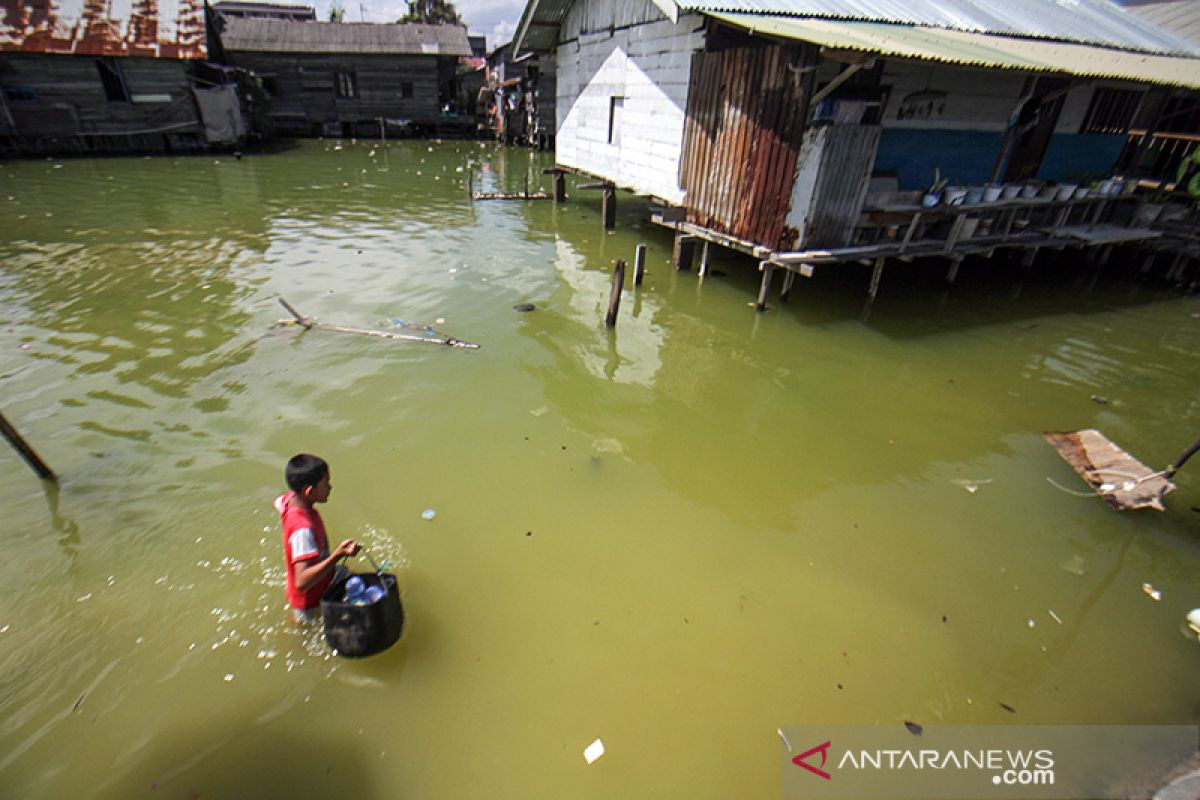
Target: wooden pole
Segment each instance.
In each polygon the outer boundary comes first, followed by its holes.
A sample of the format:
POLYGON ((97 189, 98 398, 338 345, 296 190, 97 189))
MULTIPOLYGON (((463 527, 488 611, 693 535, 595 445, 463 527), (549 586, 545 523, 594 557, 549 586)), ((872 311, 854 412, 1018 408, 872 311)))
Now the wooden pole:
POLYGON ((554 188, 553 192, 555 202, 560 203, 566 201, 566 186, 565 173, 557 170, 554 174, 554 188))
POLYGON ((604 230, 613 230, 615 227, 616 215, 616 187, 611 185, 606 185, 603 190, 602 199, 602 208, 603 226, 604 230))
POLYGON ((1169 478, 1173 477, 1177 470, 1194 454, 1200 450, 1200 439, 1197 440, 1178 456, 1165 473, 1165 477, 1169 478))
POLYGON ((646 244, 637 244, 635 251, 634 286, 641 286, 644 278, 646 253, 646 244))
POLYGON ((619 308, 626 267, 626 262, 622 259, 617 259, 613 274, 608 309, 605 320, 606 327, 615 327, 619 308))
POLYGON ((767 306, 767 298, 773 274, 775 268, 775 264, 769 261, 762 261, 759 266, 760 270, 763 274, 759 293, 755 307, 757 312, 762 312, 766 310, 767 306))
POLYGON ((41 479, 57 482, 57 478, 55 474, 28 444, 0 412, 0 431, 3 435, 41 479))
POLYGON ((694 237, 687 236, 683 234, 676 234, 674 241, 674 245, 673 260, 676 271, 691 271, 694 262, 695 256, 696 241, 694 237))

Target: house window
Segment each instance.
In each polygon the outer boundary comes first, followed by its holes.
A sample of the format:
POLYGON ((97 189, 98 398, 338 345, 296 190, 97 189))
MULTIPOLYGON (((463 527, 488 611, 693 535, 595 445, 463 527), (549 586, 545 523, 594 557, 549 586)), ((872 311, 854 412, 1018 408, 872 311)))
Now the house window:
POLYGON ((1142 91, 1099 88, 1094 94, 1080 131, 1084 133, 1123 134, 1131 127, 1143 95, 1142 91))
POLYGON ((347 98, 354 98, 358 96, 358 90, 356 76, 354 72, 335 72, 334 77, 335 93, 338 97, 347 98))
POLYGON ((116 59, 111 58, 97 59, 96 64, 107 101, 130 102, 130 96, 120 64, 116 59))
POLYGON ((621 119, 623 115, 624 97, 618 96, 612 96, 610 99, 610 107, 608 131, 608 143, 613 144, 620 145, 621 141, 621 119))
POLYGON ((414 90, 412 82, 405 81, 400 83, 400 93, 402 99, 411 99, 414 95, 414 90))

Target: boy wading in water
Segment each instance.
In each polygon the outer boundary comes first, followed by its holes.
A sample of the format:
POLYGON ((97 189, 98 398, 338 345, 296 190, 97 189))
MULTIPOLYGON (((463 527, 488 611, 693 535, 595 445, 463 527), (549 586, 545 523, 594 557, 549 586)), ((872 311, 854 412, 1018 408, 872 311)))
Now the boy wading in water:
POLYGON ((330 553, 324 522, 314 505, 328 501, 331 489, 329 465, 322 459, 311 454, 299 454, 290 459, 285 469, 285 480, 290 490, 276 498, 274 506, 282 518, 288 602, 303 619, 315 618, 322 596, 334 578, 337 561, 343 557, 356 555, 361 547, 352 539, 343 540, 334 551, 330 553))

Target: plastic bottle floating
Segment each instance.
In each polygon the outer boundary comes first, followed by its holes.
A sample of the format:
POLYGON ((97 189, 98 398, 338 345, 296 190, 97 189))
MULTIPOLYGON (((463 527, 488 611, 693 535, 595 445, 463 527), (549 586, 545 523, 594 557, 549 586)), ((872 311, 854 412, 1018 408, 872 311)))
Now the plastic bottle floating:
POLYGON ((420 514, 424 520, 431 520, 435 518, 436 514, 435 509, 427 509, 420 514))

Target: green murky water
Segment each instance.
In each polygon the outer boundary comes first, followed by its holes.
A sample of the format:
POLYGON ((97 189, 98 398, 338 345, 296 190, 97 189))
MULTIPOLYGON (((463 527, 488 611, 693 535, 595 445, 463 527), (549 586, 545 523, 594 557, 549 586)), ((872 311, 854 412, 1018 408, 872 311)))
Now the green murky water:
POLYGON ((548 158, 472 143, 307 143, 288 153, 247 158, 9 162, 0 168, 0 371, 4 412, 62 476, 60 491, 47 491, 8 448, 0 449, 6 579, 0 583, 0 792, 9 797, 778 797, 779 725, 815 723, 1140 723, 1200 721, 1199 644, 1185 635, 1184 614, 1200 604, 1200 462, 1182 470, 1167 512, 1117 513, 1092 496, 1040 436, 1041 430, 1098 427, 1147 462, 1163 466, 1200 432, 1200 303, 1121 276, 1134 265, 1114 261, 1100 274, 1048 262, 1017 282, 1013 266, 968 264, 947 293, 937 265, 893 269, 866 315, 863 270, 820 273, 763 316, 746 307, 758 287, 753 263, 725 255, 705 282, 669 269, 670 236, 645 221, 645 206, 623 194, 617 233, 600 232, 597 193, 577 190, 569 203, 466 202, 468 170, 481 191, 543 185, 548 158), (271 505, 288 455, 312 450, 331 460, 335 490, 324 512, 332 536, 356 536, 398 573, 409 622, 403 640, 386 654, 354 663, 328 656, 317 633, 287 623, 279 533, 271 505), (475 352, 325 332, 266 335, 282 313, 276 294, 326 323, 385 329, 404 319, 482 344, 475 352), (641 292, 627 292, 615 334, 602 328, 611 261, 647 243, 649 272, 641 292), (599 736, 608 753, 589 767, 581 752, 599 736))

